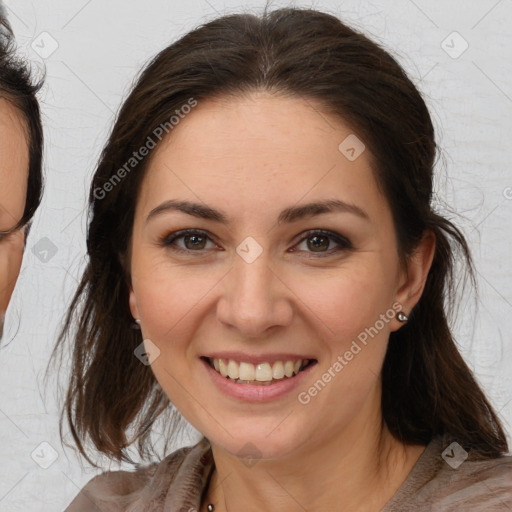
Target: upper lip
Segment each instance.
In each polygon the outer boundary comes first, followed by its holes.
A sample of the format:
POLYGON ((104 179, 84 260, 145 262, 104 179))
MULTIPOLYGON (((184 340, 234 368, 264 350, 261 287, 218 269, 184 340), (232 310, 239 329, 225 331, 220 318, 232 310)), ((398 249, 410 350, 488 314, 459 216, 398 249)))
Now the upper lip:
POLYGON ((315 358, 309 355, 303 355, 288 353, 258 354, 260 355, 249 354, 233 351, 227 351, 223 352, 218 352, 206 354, 201 356, 210 359, 215 359, 232 360, 238 362, 246 362, 254 364, 257 364, 266 362, 273 363, 277 361, 293 361, 309 359, 310 360, 316 360, 315 358))

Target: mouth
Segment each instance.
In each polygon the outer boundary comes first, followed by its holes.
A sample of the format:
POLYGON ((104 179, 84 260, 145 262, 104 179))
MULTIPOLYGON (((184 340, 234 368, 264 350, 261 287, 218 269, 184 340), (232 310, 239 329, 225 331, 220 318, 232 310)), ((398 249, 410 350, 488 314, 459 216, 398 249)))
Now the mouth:
POLYGON ((291 379, 311 366, 317 363, 317 359, 290 359, 271 362, 262 362, 255 364, 248 362, 229 359, 209 357, 204 356, 200 358, 207 363, 212 369, 227 380, 237 384, 257 386, 267 386, 291 379))

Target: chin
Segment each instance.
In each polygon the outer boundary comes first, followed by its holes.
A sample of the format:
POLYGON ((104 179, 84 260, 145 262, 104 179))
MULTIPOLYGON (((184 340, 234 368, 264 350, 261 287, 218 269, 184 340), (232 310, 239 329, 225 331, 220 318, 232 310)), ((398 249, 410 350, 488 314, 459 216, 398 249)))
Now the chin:
POLYGON ((297 432, 291 432, 289 428, 276 428, 282 418, 278 421, 272 422, 272 426, 265 426, 265 428, 247 428, 246 421, 244 421, 244 428, 234 428, 228 431, 233 435, 223 432, 218 432, 210 437, 207 436, 211 443, 234 456, 246 460, 248 464, 253 464, 262 459, 281 459, 293 454, 307 439, 307 435, 302 427, 300 436, 297 432))

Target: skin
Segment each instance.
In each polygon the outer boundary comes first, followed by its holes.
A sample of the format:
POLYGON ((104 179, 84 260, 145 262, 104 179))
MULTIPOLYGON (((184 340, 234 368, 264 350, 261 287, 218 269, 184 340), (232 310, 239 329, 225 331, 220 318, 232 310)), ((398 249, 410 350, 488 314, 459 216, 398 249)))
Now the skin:
MULTIPOLYGON (((24 212, 27 189, 29 158, 29 151, 23 118, 18 110, 6 99, 0 97, 0 172, 0 231, 7 231, 17 224, 22 217, 24 212)), ((22 261, 25 238, 25 226, 7 235, 0 235, 0 337, 3 329, 3 319, 10 299, 19 274, 22 261)))
POLYGON ((402 326, 394 317, 307 406, 297 401, 297 392, 306 390, 349 348, 352 341, 398 301, 406 314, 419 301, 432 260, 435 243, 433 235, 427 232, 406 271, 400 268, 393 222, 387 201, 379 192, 371 169, 368 149, 352 163, 337 148, 352 131, 348 125, 323 112, 311 101, 259 92, 243 97, 201 101, 173 130, 166 143, 155 150, 139 192, 132 235, 130 308, 134 317, 140 319, 143 336, 158 346, 160 354, 151 365, 156 377, 173 404, 192 425, 210 440, 216 466, 205 503, 214 502, 216 512, 227 510, 261 511, 336 510, 377 511, 391 498, 423 451, 425 446, 405 446, 394 439, 382 423, 380 374, 390 332, 402 326), (243 402, 226 395, 208 382, 199 357, 212 350, 234 350, 253 354, 287 352, 312 355, 318 361, 303 387, 273 401, 259 404, 243 402), (325 199, 338 199, 358 206, 367 213, 369 221, 347 212, 333 212, 278 225, 276 219, 283 208, 325 199), (229 226, 170 210, 146 221, 149 212, 168 198, 201 202, 224 212, 230 220, 229 226), (158 242, 170 233, 187 228, 204 230, 213 236, 199 251, 182 238, 173 242, 189 252, 180 254, 158 242), (308 229, 327 229, 349 239, 354 249, 330 252, 339 245, 333 240, 321 250, 332 253, 324 257, 303 235, 308 229), (238 245, 250 235, 264 250, 250 265, 235 252, 238 245), (261 454, 248 465, 238 455, 249 441, 261 454))

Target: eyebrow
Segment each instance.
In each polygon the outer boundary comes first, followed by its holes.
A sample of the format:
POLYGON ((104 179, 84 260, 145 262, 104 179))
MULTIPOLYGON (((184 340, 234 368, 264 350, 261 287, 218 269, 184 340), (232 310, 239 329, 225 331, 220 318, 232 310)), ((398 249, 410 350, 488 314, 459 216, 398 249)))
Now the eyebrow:
MULTIPOLYGON (((370 221, 369 215, 359 207, 355 205, 347 203, 337 199, 332 199, 319 202, 313 202, 298 206, 289 207, 280 212, 278 219, 278 225, 284 223, 291 223, 304 218, 332 212, 352 213, 365 220, 370 221)), ((230 223, 227 215, 221 211, 215 209, 203 204, 188 201, 168 200, 151 210, 146 219, 146 223, 152 219, 166 212, 173 211, 178 211, 199 218, 226 224, 230 223)))

